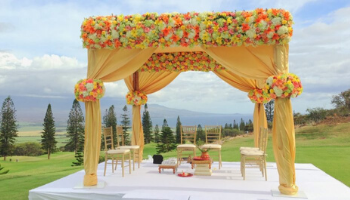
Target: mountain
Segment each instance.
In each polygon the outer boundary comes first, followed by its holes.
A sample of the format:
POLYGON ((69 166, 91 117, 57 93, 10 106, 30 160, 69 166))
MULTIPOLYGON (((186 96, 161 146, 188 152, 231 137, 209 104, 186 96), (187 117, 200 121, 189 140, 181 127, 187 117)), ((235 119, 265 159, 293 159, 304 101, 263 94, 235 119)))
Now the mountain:
MULTIPOLYGON (((163 119, 167 119, 168 125, 175 128, 178 115, 183 125, 196 125, 201 124, 202 126, 207 125, 221 125, 233 123, 234 119, 238 124, 241 118, 245 121, 252 120, 252 114, 240 114, 236 113, 232 114, 207 113, 203 112, 198 112, 182 109, 171 108, 156 104, 148 104, 148 108, 152 121, 154 127, 157 123, 160 127, 163 123, 163 119)), ((33 124, 42 124, 44 119, 47 107, 49 103, 51 104, 54 117, 55 118, 56 126, 66 126, 70 110, 74 99, 64 98, 43 98, 35 97, 11 96, 11 97, 15 104, 17 119, 20 122, 25 122, 33 124)), ((117 116, 118 122, 121 114, 123 113, 122 109, 126 104, 125 99, 105 97, 100 100, 101 106, 102 117, 106 110, 112 105, 114 105, 117 116)), ((128 113, 131 117, 131 106, 128 105, 128 113)), ((0 96, 1 105, 6 96, 0 96)), ((85 112, 84 103, 80 103, 84 113, 85 112)), ((142 117, 143 108, 140 112, 142 117)))

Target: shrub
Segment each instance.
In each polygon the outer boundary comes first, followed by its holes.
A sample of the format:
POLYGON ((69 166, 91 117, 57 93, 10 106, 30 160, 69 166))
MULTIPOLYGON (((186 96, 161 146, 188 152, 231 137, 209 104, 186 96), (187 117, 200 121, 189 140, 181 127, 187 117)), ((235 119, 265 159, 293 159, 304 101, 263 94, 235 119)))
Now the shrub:
POLYGON ((244 134, 244 132, 237 129, 224 129, 223 132, 223 137, 235 137, 235 136, 244 134))
POLYGON ((41 149, 41 145, 39 143, 35 142, 27 142, 23 143, 15 144, 14 155, 21 156, 37 156, 45 154, 43 153, 45 152, 41 149))

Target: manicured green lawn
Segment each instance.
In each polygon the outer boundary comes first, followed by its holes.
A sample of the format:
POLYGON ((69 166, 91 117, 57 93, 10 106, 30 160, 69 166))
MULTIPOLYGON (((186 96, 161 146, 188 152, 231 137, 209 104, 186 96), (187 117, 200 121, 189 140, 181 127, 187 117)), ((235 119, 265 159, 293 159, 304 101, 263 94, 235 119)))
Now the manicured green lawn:
MULTIPOLYGON (((350 187, 350 171, 347 166, 350 166, 350 123, 346 123, 331 126, 327 125, 311 126, 300 128, 296 130, 296 163, 310 163, 314 165, 345 184, 350 187)), ((238 137, 225 141, 222 147, 222 161, 240 161, 239 147, 243 146, 253 146, 254 143, 252 135, 247 135, 238 137)), ((267 151, 268 156, 267 161, 270 162, 275 162, 273 153, 271 133, 270 134, 267 151)), ((176 157, 176 151, 174 151, 162 154, 165 159, 171 157, 176 157)), ((144 152, 154 153, 151 150, 147 150, 147 145, 144 152)), ((209 154, 216 154, 216 152, 209 152, 209 154)), ((196 155, 200 155, 199 150, 196 155)), ((144 157, 148 154, 144 153, 144 157)))
MULTIPOLYGON (((311 163, 350 187, 350 170, 347 169, 350 164, 350 123, 334 126, 328 126, 324 125, 304 127, 296 130, 296 163, 311 163)), ((5 170, 9 169, 11 171, 8 174, 0 176, 0 200, 28 199, 28 194, 29 190, 40 186, 58 179, 78 171, 83 167, 71 167, 71 163, 75 160, 74 153, 61 152, 53 154, 50 160, 47 160, 47 155, 35 157, 8 157, 6 161, 0 160, 0 163, 5 170), (14 162, 17 158, 20 162, 14 162), (11 158, 12 162, 8 161, 11 158)), ((222 157, 223 161, 239 161, 240 157, 239 151, 239 147, 244 146, 253 146, 253 139, 252 135, 246 135, 231 139, 227 139, 223 145, 222 150, 222 157)), ((156 154, 156 144, 152 143, 145 145, 143 157, 147 160, 148 156, 156 154)), ((267 150, 268 156, 267 161, 274 162, 274 157, 273 153, 271 136, 270 135, 267 150)), ((176 157, 176 151, 174 151, 163 154, 164 158, 176 157)), ((200 155, 199 150, 196 155, 200 155)), ((211 154, 216 152, 208 152, 211 154)))
POLYGON ((74 153, 61 152, 50 155, 52 159, 48 160, 46 155, 36 157, 32 157, 18 156, 8 157, 6 161, 1 160, 0 163, 4 170, 10 169, 10 173, 3 175, 0 176, 0 200, 11 200, 28 199, 29 190, 35 188, 53 181, 83 169, 83 167, 71 167, 71 163, 75 160, 74 153), (17 158, 20 162, 14 162, 17 158), (12 158, 12 162, 8 161, 12 158))

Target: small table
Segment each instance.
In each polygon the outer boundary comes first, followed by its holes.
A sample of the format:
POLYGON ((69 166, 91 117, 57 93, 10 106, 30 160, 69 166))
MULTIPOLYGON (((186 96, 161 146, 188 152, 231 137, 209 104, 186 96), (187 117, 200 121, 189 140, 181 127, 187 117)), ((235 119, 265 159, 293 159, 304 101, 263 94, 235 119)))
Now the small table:
POLYGON ((167 164, 163 165, 161 165, 163 164, 159 165, 159 173, 161 173, 161 169, 173 169, 173 173, 174 175, 177 167, 177 165, 176 164, 172 165, 173 164, 165 165, 167 164))
POLYGON ((193 170, 194 164, 209 164, 209 169, 211 169, 211 167, 212 159, 204 160, 198 160, 192 159, 191 169, 192 168, 193 170))

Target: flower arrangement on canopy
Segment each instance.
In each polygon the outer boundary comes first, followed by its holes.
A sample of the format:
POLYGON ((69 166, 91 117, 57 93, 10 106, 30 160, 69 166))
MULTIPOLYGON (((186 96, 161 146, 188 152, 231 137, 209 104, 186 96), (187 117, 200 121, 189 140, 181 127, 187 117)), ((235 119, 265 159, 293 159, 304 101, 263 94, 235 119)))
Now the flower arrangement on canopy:
POLYGON ((148 99, 147 95, 140 91, 132 91, 134 92, 129 91, 126 96, 127 104, 132 105, 138 106, 146 104, 148 99))
POLYGON ((265 89, 256 88, 254 89, 253 89, 248 92, 248 96, 250 100, 254 103, 264 103, 262 104, 268 103, 271 99, 271 98, 267 90, 267 89, 263 88, 265 89))
POLYGON ((185 14, 175 13, 167 13, 159 15, 156 13, 152 13, 129 15, 117 15, 89 17, 84 20, 81 26, 81 37, 83 40, 83 46, 87 48, 96 49, 138 48, 141 49, 149 47, 174 47, 178 46, 187 47, 191 47, 200 45, 204 47, 219 46, 262 45, 284 44, 288 43, 293 33, 292 25, 293 21, 292 15, 287 11, 283 9, 263 9, 259 8, 251 11, 221 12, 205 12, 203 13, 191 12, 185 14))
POLYGON ((285 98, 296 97, 302 93, 303 92, 303 88, 300 80, 299 77, 294 74, 290 73, 286 73, 288 74, 283 74, 276 76, 270 76, 266 81, 266 86, 265 86, 268 91, 269 94, 272 99, 281 98, 285 98))
POLYGON ((212 71, 216 71, 225 70, 225 68, 210 57, 207 53, 203 52, 178 52, 176 53, 161 53, 153 54, 139 70, 142 72, 147 71, 152 72, 157 71, 155 72, 163 71, 174 72, 197 71, 206 71, 204 72, 212 71))
POLYGON ((105 88, 103 83, 101 80, 95 79, 80 79, 75 86, 75 91, 74 89, 75 97, 78 101, 86 102, 89 101, 95 101, 102 98, 103 97, 105 92, 105 88))

